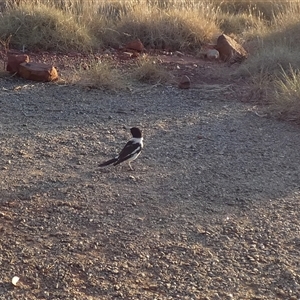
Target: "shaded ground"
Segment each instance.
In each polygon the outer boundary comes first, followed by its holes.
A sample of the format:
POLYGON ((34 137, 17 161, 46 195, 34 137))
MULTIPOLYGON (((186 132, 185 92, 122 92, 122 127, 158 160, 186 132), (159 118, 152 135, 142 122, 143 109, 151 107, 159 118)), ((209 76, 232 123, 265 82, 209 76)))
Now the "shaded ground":
POLYGON ((67 86, 0 79, 0 152, 1 183, 0 200, 1 237, 0 266, 1 270, 0 299, 296 299, 300 299, 300 215, 299 211, 300 137, 299 127, 258 116, 251 105, 240 103, 236 85, 201 82, 191 90, 180 90, 172 86, 141 86, 128 93, 113 94, 67 86), (128 139, 130 126, 138 126, 144 131, 145 149, 133 166, 136 170, 131 173, 126 165, 111 168, 99 169, 97 164, 111 157, 128 139), (19 276, 20 280, 15 288, 11 283, 12 276, 19 276))

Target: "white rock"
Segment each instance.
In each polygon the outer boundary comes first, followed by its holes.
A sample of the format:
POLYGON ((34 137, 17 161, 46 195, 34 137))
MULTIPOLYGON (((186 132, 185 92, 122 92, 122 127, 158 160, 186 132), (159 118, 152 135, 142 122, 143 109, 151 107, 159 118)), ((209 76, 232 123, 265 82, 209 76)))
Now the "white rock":
POLYGON ((214 49, 210 49, 208 50, 206 55, 208 59, 212 60, 216 59, 215 60, 219 59, 219 54, 218 50, 214 49))
POLYGON ((18 276, 14 276, 12 279, 12 283, 15 287, 17 284, 20 279, 18 276))

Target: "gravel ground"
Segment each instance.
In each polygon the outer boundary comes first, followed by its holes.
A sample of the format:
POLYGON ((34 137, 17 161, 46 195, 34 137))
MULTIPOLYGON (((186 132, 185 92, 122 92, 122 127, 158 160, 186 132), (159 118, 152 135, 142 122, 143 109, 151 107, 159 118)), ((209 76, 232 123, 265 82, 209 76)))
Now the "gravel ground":
POLYGON ((0 96, 0 167, 1 171, 0 224, 1 241, 0 248, 0 299, 181 299, 204 299, 209 300, 228 299, 300 299, 300 127, 272 119, 259 117, 252 106, 239 102, 231 85, 203 85, 186 91, 169 86, 160 87, 140 86, 132 92, 110 93, 52 84, 35 84, 1 78, 0 96), (127 165, 98 169, 97 164, 112 157, 124 144, 130 136, 129 129, 132 125, 143 129, 145 144, 144 151, 132 165, 135 170, 130 172, 127 165), (16 286, 11 283, 13 276, 21 277, 16 286))

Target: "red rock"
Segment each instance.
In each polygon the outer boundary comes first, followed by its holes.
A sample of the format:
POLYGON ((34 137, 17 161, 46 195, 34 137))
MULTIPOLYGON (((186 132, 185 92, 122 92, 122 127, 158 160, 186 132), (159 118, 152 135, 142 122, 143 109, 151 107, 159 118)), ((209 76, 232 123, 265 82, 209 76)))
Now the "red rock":
POLYGON ((191 84, 190 78, 188 76, 184 75, 185 76, 182 76, 179 82, 178 87, 181 89, 189 89, 191 84))
POLYGON ((40 81, 53 81, 58 79, 58 75, 57 71, 52 65, 41 63, 32 62, 28 63, 24 62, 20 64, 19 69, 19 75, 24 78, 29 80, 40 81))
POLYGON ((234 40, 228 36, 224 34, 222 34, 222 35, 218 37, 217 42, 215 49, 219 51, 221 60, 226 61, 234 62, 243 60, 248 57, 247 56, 247 51, 239 44, 234 40))
POLYGON ((24 62, 28 63, 30 60, 28 55, 24 54, 14 54, 8 53, 7 58, 8 59, 7 64, 6 70, 11 73, 18 73, 20 64, 24 62))
POLYGON ((143 43, 139 40, 141 39, 135 39, 137 40, 130 41, 130 42, 126 44, 124 48, 127 49, 134 50, 140 52, 144 51, 145 49, 143 43))

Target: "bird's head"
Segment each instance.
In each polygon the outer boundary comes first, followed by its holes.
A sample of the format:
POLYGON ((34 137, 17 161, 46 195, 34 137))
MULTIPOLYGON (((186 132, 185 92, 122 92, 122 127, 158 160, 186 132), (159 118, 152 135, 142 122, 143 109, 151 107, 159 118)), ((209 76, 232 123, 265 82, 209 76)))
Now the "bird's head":
POLYGON ((134 127, 130 129, 131 133, 134 138, 140 138, 142 137, 142 133, 140 129, 135 127, 134 127))

